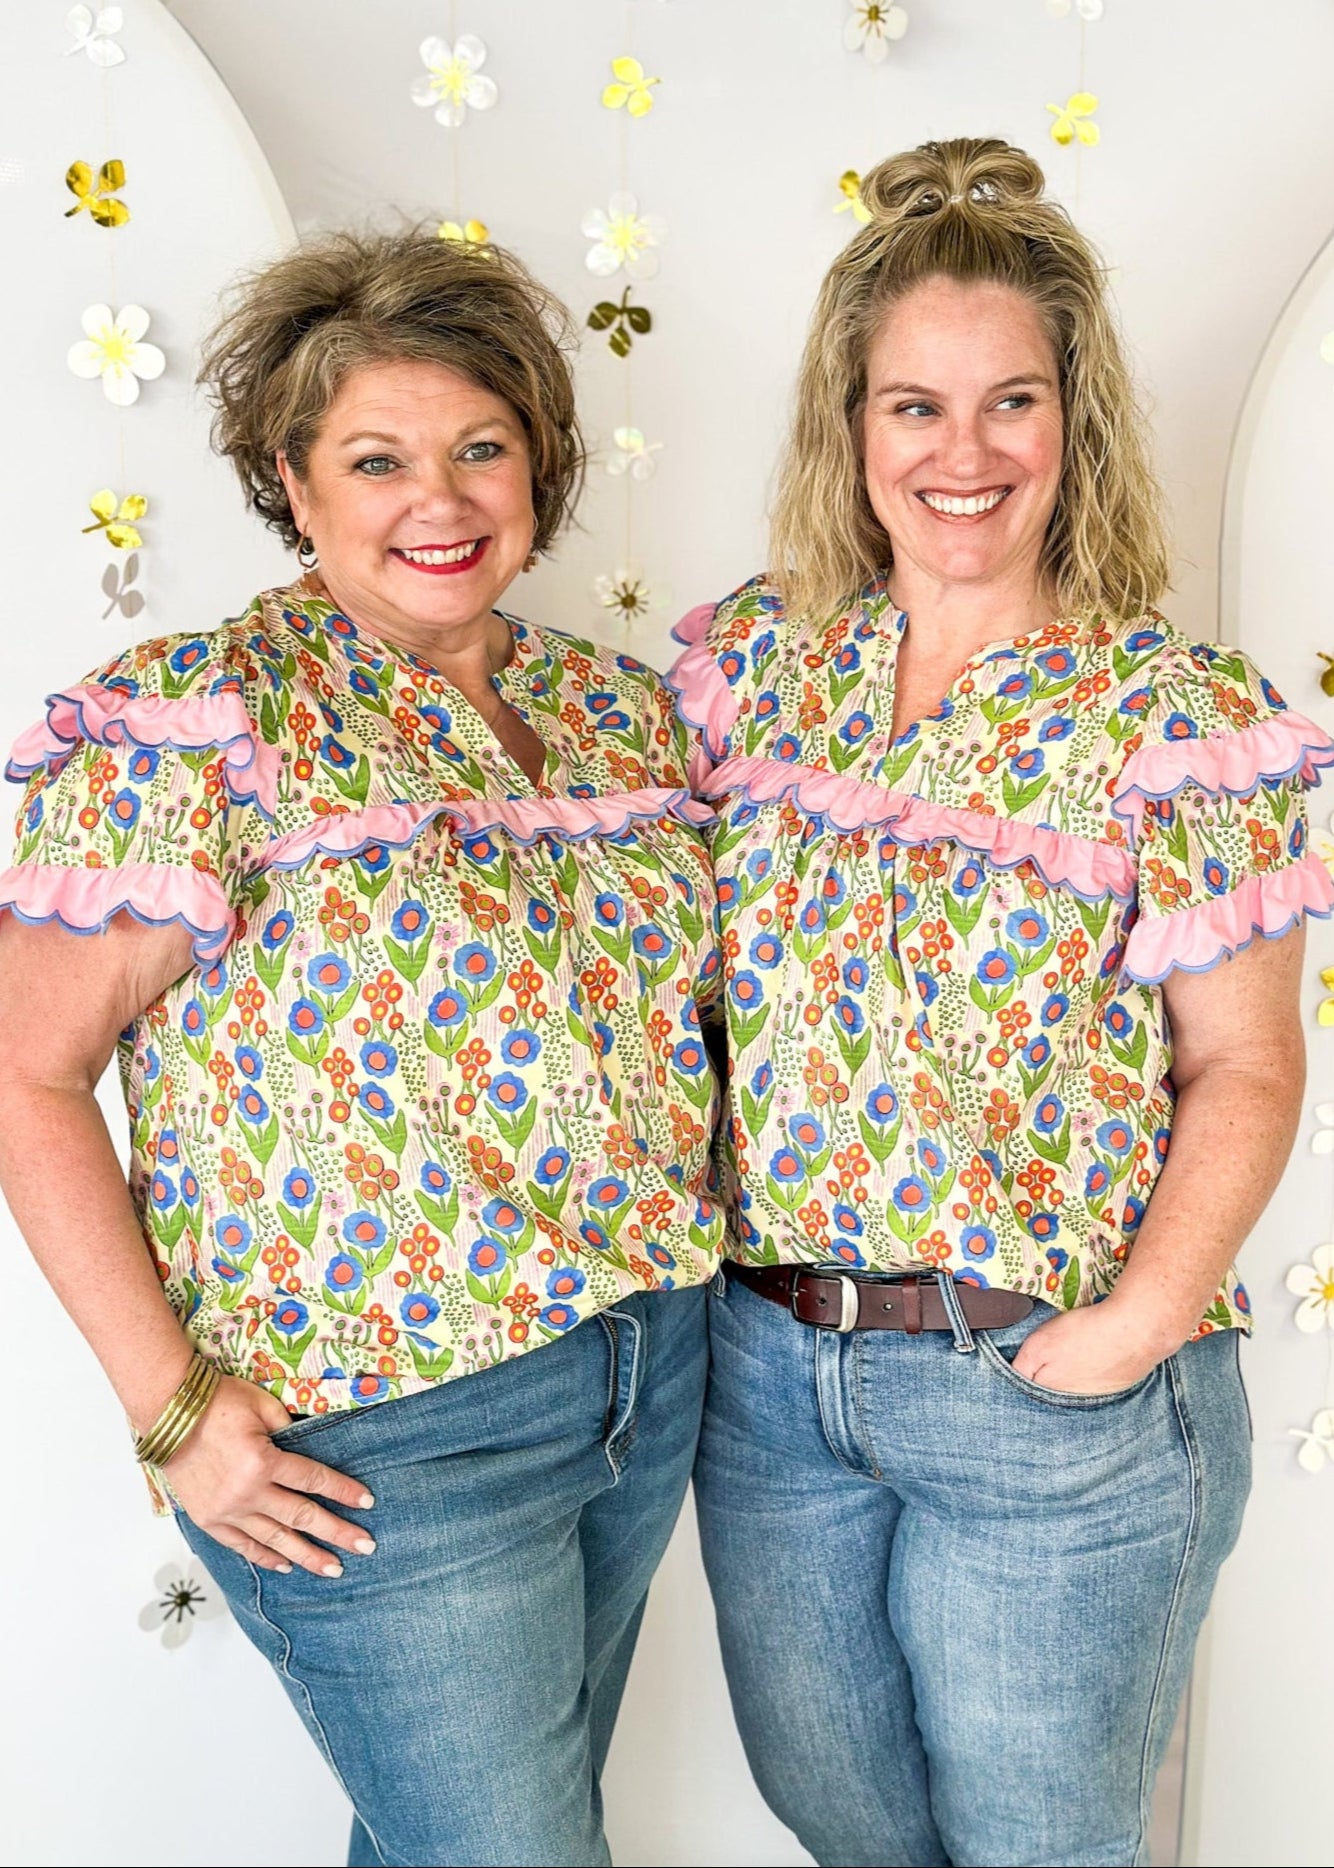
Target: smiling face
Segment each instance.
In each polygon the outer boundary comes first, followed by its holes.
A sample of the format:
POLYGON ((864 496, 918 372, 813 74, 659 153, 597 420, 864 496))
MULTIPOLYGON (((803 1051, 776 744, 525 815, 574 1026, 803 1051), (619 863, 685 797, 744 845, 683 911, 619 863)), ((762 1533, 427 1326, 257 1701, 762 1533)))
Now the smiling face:
POLYGON ((297 526, 313 540, 323 581, 336 605, 373 633, 424 656, 464 647, 487 632, 488 616, 531 552, 535 524, 528 443, 520 420, 506 401, 442 364, 402 360, 359 366, 346 375, 324 417, 301 474, 280 454, 277 462, 297 526))
POLYGON ((1038 592, 1041 553, 1057 497, 1062 465, 1063 421, 1056 359, 1039 315, 1030 300, 1008 286, 987 283, 963 284, 941 276, 918 285, 890 308, 869 346, 863 432, 865 476, 871 507, 891 540, 897 583, 998 588, 1011 593, 1038 592))

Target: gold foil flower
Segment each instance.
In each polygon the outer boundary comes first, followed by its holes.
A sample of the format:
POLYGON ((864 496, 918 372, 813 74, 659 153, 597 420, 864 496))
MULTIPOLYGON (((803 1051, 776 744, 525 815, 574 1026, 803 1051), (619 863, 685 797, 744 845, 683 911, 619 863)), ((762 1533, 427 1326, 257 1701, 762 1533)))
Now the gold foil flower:
POLYGON ((81 529, 86 534, 104 530, 108 541, 117 550, 141 549, 143 541, 136 527, 148 510, 148 502, 142 494, 130 494, 118 502, 116 494, 111 489, 102 489, 93 495, 88 504, 96 522, 81 529))
POLYGON ((873 217, 861 194, 861 176, 855 169, 849 169, 840 177, 839 188, 843 197, 832 210, 836 213, 851 211, 855 220, 861 225, 868 224, 873 217))
POLYGON ((631 118, 643 117, 653 108, 654 100, 651 89, 662 81, 656 77, 647 77, 640 62, 633 57, 625 56, 610 61, 614 80, 604 88, 601 100, 604 107, 613 111, 624 107, 631 118))
POLYGON ((1100 140, 1099 126, 1090 120, 1098 105, 1097 95, 1081 91, 1070 95, 1063 106, 1049 103, 1046 108, 1056 119, 1050 127, 1051 138, 1060 145, 1067 146, 1076 140, 1083 146, 1095 146, 1100 140))
POLYGON ((437 238, 480 248, 490 246, 490 235, 488 227, 479 220, 470 219, 461 224, 452 220, 442 221, 437 228, 437 238))
POLYGON ((109 159, 95 173, 90 165, 79 160, 69 166, 65 177, 66 187, 76 196, 75 205, 66 211, 65 217, 70 218, 87 209, 93 222, 100 226, 111 228, 122 226, 131 219, 130 210, 115 195, 125 185, 126 175, 124 165, 119 159, 109 159))

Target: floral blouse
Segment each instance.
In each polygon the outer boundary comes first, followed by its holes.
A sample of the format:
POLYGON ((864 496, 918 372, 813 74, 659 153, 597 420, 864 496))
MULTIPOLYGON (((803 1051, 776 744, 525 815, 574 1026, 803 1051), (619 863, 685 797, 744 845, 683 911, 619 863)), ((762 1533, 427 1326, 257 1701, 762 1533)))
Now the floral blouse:
MULTIPOLYGON (((732 1073, 721 1155, 736 1215, 732 1255, 749 1262, 831 1262, 876 1270, 923 1266, 1074 1307, 1107 1294, 1127 1257, 1171 1142, 1173 1048, 1160 984, 1174 968, 1203 972, 1251 941, 1332 909, 1334 884, 1308 846, 1302 793, 1334 759, 1330 738, 1286 705, 1242 654, 1186 639, 1156 614, 1132 624, 1066 621, 984 651, 966 665, 934 715, 892 738, 895 662, 906 621, 877 580, 845 612, 815 623, 785 617, 778 592, 758 578, 718 605, 691 612, 676 632, 686 646, 672 674, 684 720, 702 736, 696 787, 720 812, 713 847, 720 906, 732 1073)), ((1246 1327, 1246 1295, 1230 1273, 1200 1328, 1246 1327)))
POLYGON ((8 775, 27 782, 14 867, 0 880, 0 902, 25 918, 95 933, 120 909, 154 925, 179 921, 193 934, 195 964, 122 1035, 120 1065, 132 1129, 131 1190, 169 1299, 202 1353, 306 1414, 374 1403, 482 1369, 550 1341, 628 1293, 696 1284, 714 1271, 724 1220, 705 1190, 717 1092, 700 1033, 700 1006, 719 980, 713 884, 670 692, 637 660, 512 620, 515 656, 495 684, 548 747, 542 783, 532 785, 467 702, 423 661, 371 639, 305 587, 269 591, 218 632, 145 642, 47 703, 46 720, 18 742, 8 775))

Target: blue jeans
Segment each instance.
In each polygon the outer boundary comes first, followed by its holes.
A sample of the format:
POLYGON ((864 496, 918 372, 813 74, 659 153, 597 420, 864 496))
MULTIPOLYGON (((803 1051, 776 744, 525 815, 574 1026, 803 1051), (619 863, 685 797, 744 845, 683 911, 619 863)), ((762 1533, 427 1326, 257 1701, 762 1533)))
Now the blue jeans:
POLYGON ((820 1864, 1099 1865, 1142 1864, 1149 1798, 1219 1567, 1236 1539, 1250 1476, 1249 1424, 1234 1333, 1191 1343, 1124 1393, 1084 1398, 1036 1388, 1009 1366, 1023 1339, 1053 1312, 1043 1303, 1020 1324, 976 1335, 973 1353, 959 1353, 949 1332, 835 1334, 806 1327, 729 1275, 710 1288, 712 1370, 696 1476, 701 1535, 733 1704, 753 1773, 766 1800, 820 1864))
POLYGON ((350 1864, 566 1864, 579 1868, 609 1863, 598 1784, 651 1579, 679 1513, 696 1447, 708 1361, 703 1290, 633 1296, 557 1340, 492 1370, 361 1411, 301 1419, 275 1439, 365 1481, 377 1500, 369 1512, 340 1511, 377 1537, 373 1557, 346 1556, 342 1579, 261 1571, 181 1518, 182 1530, 223 1591, 241 1627, 271 1664, 355 1809, 350 1864))

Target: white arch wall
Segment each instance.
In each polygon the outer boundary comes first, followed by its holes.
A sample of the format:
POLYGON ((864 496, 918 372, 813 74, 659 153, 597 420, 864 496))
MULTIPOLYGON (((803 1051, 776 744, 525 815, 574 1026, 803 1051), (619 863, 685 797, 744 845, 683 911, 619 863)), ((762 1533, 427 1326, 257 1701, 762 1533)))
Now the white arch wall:
MULTIPOLYGON (((1329 1374, 1334 1338, 1301 1336, 1291 1323, 1296 1301, 1283 1286, 1284 1271, 1334 1236, 1334 1166, 1310 1151, 1315 1105, 1334 1096, 1334 1032, 1315 1025, 1320 969, 1334 963, 1334 922, 1309 928, 1304 999, 1308 1037, 1308 1107, 1285 1179, 1243 1254, 1243 1270, 1256 1307, 1257 1334, 1243 1357, 1254 1419, 1255 1489, 1238 1549, 1222 1574, 1193 1703, 1186 1822, 1190 1858, 1202 1864, 1315 1865, 1334 1857, 1334 1821, 1329 1800, 1329 1745, 1334 1726, 1334 1599, 1329 1588, 1334 1545, 1334 1468, 1309 1476, 1297 1466, 1290 1427, 1309 1428, 1313 1412, 1334 1402, 1329 1374)), ((1334 328, 1334 240, 1303 275, 1266 345, 1243 408, 1228 478, 1221 553, 1222 633, 1256 658, 1292 704, 1334 731, 1334 704, 1319 691, 1319 650, 1334 654, 1334 368, 1320 358, 1320 343, 1334 328)), ((1313 828, 1329 828, 1334 786, 1312 798, 1313 828)))
MULTIPOLYGON (((38 715, 40 699, 140 635, 216 624, 221 600, 273 580, 284 555, 246 516, 227 469, 209 457, 206 418, 191 389, 198 332, 223 281, 291 240, 291 225, 270 171, 233 100, 193 42, 156 0, 127 0, 122 66, 102 74, 81 54, 65 57, 67 0, 8 0, 0 27, 0 234, 4 259, 0 322, 5 362, 0 487, 5 539, 0 744, 38 715), (107 301, 114 253, 116 302, 142 302, 169 367, 120 422, 98 383, 78 381, 64 365, 86 304, 107 301), (148 605, 133 621, 102 618, 101 572, 116 555, 99 536, 81 537, 89 495, 104 485, 149 497, 139 581, 148 605), (123 159, 131 223, 110 231, 64 217, 68 165, 123 159)), ((160 1563, 184 1547, 173 1527, 152 1519, 115 1403, 100 1372, 34 1268, 8 1215, 0 1210, 6 1525, 0 1544, 0 1641, 6 1689, 0 1702, 0 1847, 8 1863, 213 1864, 344 1859, 345 1823, 339 1799, 268 1671, 229 1620, 207 1624, 174 1654, 136 1626, 160 1563)), ((117 1136, 125 1118, 113 1083, 104 1100, 117 1136)), ((2 849, 17 791, 4 786, 2 849)))

